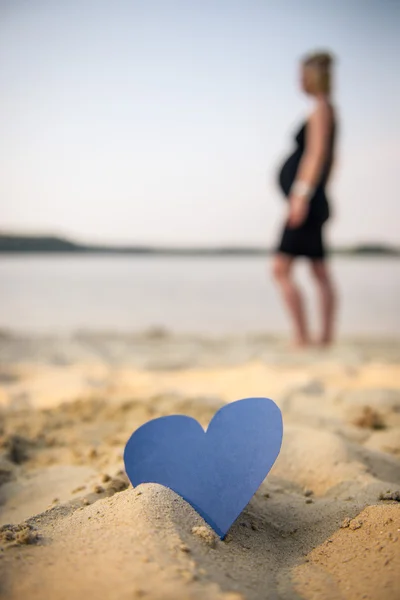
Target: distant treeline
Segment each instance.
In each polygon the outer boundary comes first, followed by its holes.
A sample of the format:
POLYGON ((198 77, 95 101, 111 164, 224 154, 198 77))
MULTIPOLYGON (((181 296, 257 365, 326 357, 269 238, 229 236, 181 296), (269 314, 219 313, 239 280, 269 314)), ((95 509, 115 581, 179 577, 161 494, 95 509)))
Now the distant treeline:
MULTIPOLYGON (((0 234, 0 253, 64 253, 87 254, 121 254, 187 256, 211 256, 234 255, 240 256, 251 255, 266 255, 272 252, 268 249, 260 247, 231 247, 209 248, 167 248, 147 246, 122 246, 100 245, 81 244, 56 236, 36 236, 5 234, 0 234)), ((382 244, 364 244, 351 247, 333 249, 333 254, 350 255, 369 255, 400 256, 400 249, 382 244)))

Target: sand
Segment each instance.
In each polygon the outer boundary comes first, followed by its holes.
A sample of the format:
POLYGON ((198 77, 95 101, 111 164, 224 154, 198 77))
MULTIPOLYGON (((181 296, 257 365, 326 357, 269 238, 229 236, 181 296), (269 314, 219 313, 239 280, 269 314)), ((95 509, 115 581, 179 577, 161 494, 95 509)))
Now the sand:
POLYGON ((0 340, 0 597, 14 599, 117 599, 314 600, 398 600, 400 592, 400 346, 387 340, 349 340, 328 351, 291 353, 281 341, 265 336, 212 340, 156 332, 129 336, 81 334, 67 338, 17 336, 3 333, 0 340), (281 453, 271 472, 222 542, 191 507, 171 491, 153 483, 132 489, 123 470, 122 452, 129 435, 141 424, 160 415, 190 414, 206 427, 216 410, 226 402, 254 395, 272 397, 283 410, 284 438, 281 453))

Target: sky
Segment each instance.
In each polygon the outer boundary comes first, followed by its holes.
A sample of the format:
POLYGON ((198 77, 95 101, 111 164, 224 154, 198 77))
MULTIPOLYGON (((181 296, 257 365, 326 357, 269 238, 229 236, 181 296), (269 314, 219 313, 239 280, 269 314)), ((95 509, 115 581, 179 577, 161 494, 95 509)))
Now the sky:
POLYGON ((0 230, 30 233, 54 233, 89 242, 142 243, 173 246, 192 245, 275 245, 286 207, 277 185, 277 171, 293 144, 293 134, 312 107, 298 88, 298 60, 307 51, 322 48, 331 50, 337 58, 334 101, 339 115, 338 161, 329 191, 334 214, 328 233, 333 245, 380 241, 398 244, 400 216, 399 171, 400 141, 400 85, 397 64, 400 53, 400 4, 399 0, 135 0, 0 0, 0 230))

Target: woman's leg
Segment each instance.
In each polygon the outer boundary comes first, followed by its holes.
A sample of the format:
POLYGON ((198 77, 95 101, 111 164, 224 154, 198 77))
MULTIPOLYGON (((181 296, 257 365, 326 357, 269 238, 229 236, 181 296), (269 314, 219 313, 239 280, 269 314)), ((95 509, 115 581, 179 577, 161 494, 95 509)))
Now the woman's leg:
POLYGON ((296 345, 304 346, 308 344, 309 338, 306 321, 303 302, 301 294, 294 282, 292 278, 292 270, 294 258, 290 256, 282 254, 278 254, 274 256, 273 267, 273 275, 280 288, 294 325, 295 335, 295 341, 296 345))
POLYGON ((326 262, 323 260, 311 260, 311 270, 316 282, 320 298, 321 313, 322 321, 322 331, 319 343, 323 345, 328 345, 332 343, 333 339, 334 320, 336 305, 336 297, 333 284, 326 262))

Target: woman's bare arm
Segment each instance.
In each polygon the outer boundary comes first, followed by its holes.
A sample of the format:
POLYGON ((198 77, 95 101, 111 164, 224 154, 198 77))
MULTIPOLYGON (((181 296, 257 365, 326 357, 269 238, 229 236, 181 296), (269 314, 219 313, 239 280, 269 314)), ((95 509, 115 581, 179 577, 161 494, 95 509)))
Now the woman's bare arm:
POLYGON ((326 101, 320 101, 315 111, 310 117, 306 131, 306 141, 305 150, 297 172, 296 180, 301 181, 307 184, 311 187, 315 187, 319 182, 325 162, 329 148, 329 144, 332 116, 331 108, 326 101))
MULTIPOLYGON (((309 120, 306 132, 306 143, 305 150, 296 175, 296 182, 300 182, 310 190, 314 189, 319 182, 328 152, 329 146, 329 140, 332 121, 332 112, 328 103, 324 101, 320 101, 316 109, 309 120)), ((308 200, 307 195, 302 195, 296 194, 295 187, 289 198, 290 203, 289 216, 288 222, 290 226, 297 227, 301 225, 307 216, 308 210, 308 200)))

